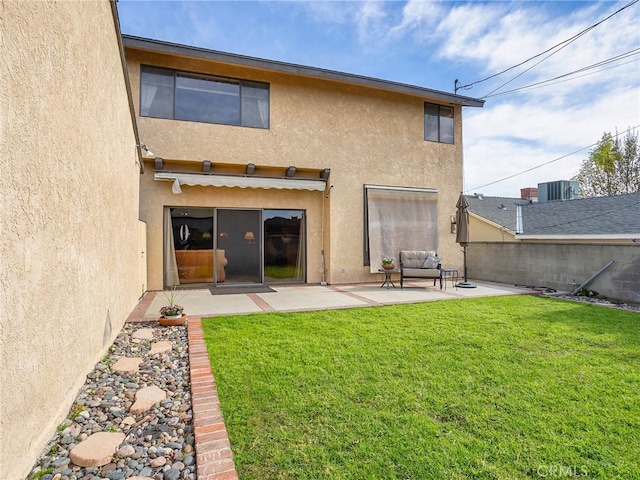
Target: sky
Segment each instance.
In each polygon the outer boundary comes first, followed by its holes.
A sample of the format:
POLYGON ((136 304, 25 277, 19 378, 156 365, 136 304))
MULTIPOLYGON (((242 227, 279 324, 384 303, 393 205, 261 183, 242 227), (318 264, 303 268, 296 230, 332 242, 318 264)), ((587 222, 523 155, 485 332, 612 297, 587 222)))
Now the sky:
POLYGON ((489 196, 519 197, 521 188, 534 187, 543 182, 572 179, 604 133, 640 133, 640 1, 471 1, 300 1, 157 1, 120 0, 117 4, 122 33, 226 52, 333 70, 414 85, 452 93, 457 78, 460 95, 485 99, 484 107, 463 109, 464 193, 482 193, 489 196))

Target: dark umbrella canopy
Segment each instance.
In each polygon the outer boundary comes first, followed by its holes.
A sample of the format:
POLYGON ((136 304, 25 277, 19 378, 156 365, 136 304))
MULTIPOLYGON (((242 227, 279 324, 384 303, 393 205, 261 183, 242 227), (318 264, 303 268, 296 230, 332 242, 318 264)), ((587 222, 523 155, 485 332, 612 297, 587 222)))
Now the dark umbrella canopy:
POLYGON ((456 242, 463 246, 464 250, 464 281, 457 284, 458 287, 467 288, 476 288, 475 284, 468 282, 467 275, 467 246, 469 242, 469 215, 468 210, 469 204, 462 192, 461 193, 456 205, 456 242))
POLYGON ((456 205, 456 242, 464 246, 469 242, 469 215, 468 210, 469 204, 465 196, 461 193, 456 205))

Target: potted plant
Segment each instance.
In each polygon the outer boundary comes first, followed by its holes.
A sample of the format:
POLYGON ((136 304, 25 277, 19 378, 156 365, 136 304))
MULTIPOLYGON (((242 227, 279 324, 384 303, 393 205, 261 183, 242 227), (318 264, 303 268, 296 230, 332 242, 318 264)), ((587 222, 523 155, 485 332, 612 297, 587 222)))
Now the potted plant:
POLYGON ((159 323, 162 325, 182 325, 186 319, 186 314, 183 313, 184 307, 177 304, 178 294, 175 286, 169 291, 162 292, 168 304, 160 308, 160 314, 159 323))
POLYGON ((381 261, 381 262, 383 269, 389 270, 393 270, 395 267, 393 258, 386 256, 384 256, 381 261))

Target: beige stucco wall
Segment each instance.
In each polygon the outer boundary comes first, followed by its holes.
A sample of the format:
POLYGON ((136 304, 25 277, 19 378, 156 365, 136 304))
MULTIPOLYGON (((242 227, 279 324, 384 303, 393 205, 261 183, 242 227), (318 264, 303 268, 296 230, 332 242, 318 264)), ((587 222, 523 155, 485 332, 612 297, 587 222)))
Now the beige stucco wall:
MULTIPOLYGON (((156 155, 164 158, 201 161, 207 159, 213 162, 282 166, 294 165, 300 168, 331 168, 331 190, 325 221, 328 283, 368 282, 374 278, 363 262, 363 184, 438 188, 439 250, 447 266, 460 267, 462 263, 461 251, 450 231, 450 215, 455 214, 455 206, 462 184, 461 110, 456 106, 456 145, 447 145, 424 141, 424 99, 403 94, 299 77, 261 70, 127 50, 134 102, 138 109, 140 63, 270 83, 270 128, 266 130, 161 119, 138 117, 141 138, 156 155)), ((308 282, 320 282, 320 269, 314 263, 320 256, 320 239, 315 237, 319 227, 318 193, 308 194, 293 193, 285 199, 280 192, 246 191, 239 189, 214 190, 210 188, 209 193, 185 194, 179 201, 194 205, 202 204, 220 206, 272 205, 271 199, 278 199, 278 206, 298 208, 300 198, 309 207, 308 254, 308 282)), ((141 218, 149 223, 149 286, 154 289, 161 286, 161 235, 161 205, 159 188, 166 192, 169 187, 145 180, 141 193, 141 218), (151 216, 148 210, 156 208, 151 216)))
POLYGON ((0 325, 1 359, 0 418, 0 479, 24 478, 61 420, 65 417, 85 377, 112 342, 142 292, 137 272, 139 171, 134 136, 116 30, 110 4, 107 0, 86 2, 0 2, 1 113, 0 176, 1 205, 0 216, 0 325))
POLYGON ((171 192, 172 182, 154 180, 153 165, 148 163, 145 173, 142 178, 141 190, 145 191, 145 200, 140 202, 140 217, 147 222, 148 268, 149 290, 158 290, 163 288, 163 265, 162 261, 163 251, 163 215, 164 207, 194 206, 200 207, 241 208, 249 209, 266 208, 272 209, 291 208, 306 210, 307 216, 307 263, 310 281, 316 283, 320 281, 321 222, 322 201, 325 197, 323 192, 313 191, 296 192, 288 190, 240 189, 182 186, 183 193, 176 195, 171 192))
POLYGON ((504 227, 500 227, 476 216, 470 214, 469 229, 469 238, 471 242, 511 242, 516 241, 515 236, 504 227))

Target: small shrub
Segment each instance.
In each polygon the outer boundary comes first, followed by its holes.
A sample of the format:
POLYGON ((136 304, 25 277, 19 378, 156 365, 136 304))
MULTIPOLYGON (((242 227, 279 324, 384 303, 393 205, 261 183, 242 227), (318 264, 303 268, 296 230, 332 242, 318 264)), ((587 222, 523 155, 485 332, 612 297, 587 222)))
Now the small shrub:
POLYGON ((46 475, 51 474, 55 471, 53 467, 47 467, 35 473, 30 476, 30 480, 36 480, 46 475))

